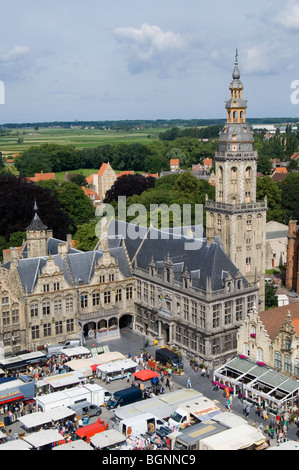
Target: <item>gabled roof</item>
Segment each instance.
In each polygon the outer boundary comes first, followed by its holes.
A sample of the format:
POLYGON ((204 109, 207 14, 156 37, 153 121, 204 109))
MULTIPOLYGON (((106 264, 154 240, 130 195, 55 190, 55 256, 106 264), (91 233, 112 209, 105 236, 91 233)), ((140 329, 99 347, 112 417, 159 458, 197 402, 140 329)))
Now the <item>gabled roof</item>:
MULTIPOLYGON (((183 227, 177 231, 173 230, 160 230, 138 226, 115 220, 110 222, 108 229, 109 238, 108 241, 110 246, 112 239, 119 234, 125 235, 125 243, 129 257, 133 265, 142 269, 147 270, 150 263, 154 261, 158 271, 162 272, 164 265, 164 260, 169 258, 173 264, 175 279, 181 282, 186 269, 192 281, 192 285, 200 289, 205 290, 209 282, 212 291, 221 290, 224 286, 224 272, 229 273, 234 278, 239 272, 237 267, 233 264, 223 250, 221 243, 215 242, 208 246, 206 240, 207 239, 187 237, 183 232, 183 227)), ((247 284, 246 278, 241 277, 244 284, 247 284)))
POLYGON ((299 317, 299 302, 294 302, 294 303, 279 307, 270 309, 266 311, 259 313, 259 316, 269 336, 272 340, 274 339, 286 318, 289 312, 291 315, 292 321, 296 320, 296 328, 298 327, 299 317))
POLYGON ((98 172, 98 175, 101 176, 102 176, 104 172, 107 167, 108 164, 107 163, 103 163, 101 167, 98 172))

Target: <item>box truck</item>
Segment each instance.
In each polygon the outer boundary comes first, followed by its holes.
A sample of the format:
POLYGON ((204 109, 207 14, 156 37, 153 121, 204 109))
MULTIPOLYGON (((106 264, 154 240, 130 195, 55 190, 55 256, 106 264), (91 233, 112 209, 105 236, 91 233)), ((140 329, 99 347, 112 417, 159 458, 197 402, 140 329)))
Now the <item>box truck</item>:
POLYGON ((85 385, 61 391, 43 395, 35 397, 36 407, 41 411, 48 411, 54 408, 62 406, 69 406, 81 403, 89 402, 101 407, 104 403, 105 397, 105 392, 104 388, 96 384, 85 384, 85 385))
POLYGON ((124 435, 128 436, 132 435, 139 436, 146 433, 153 433, 162 427, 167 427, 167 422, 155 416, 151 413, 144 413, 146 414, 141 414, 133 417, 122 420, 118 423, 118 427, 114 429, 116 429, 124 435))
POLYGON ((212 416, 216 413, 220 413, 221 409, 217 406, 213 400, 211 400, 204 396, 198 398, 185 403, 180 404, 177 409, 173 413, 168 421, 169 427, 179 428, 183 428, 191 424, 191 425, 201 420, 204 415, 206 420, 207 415, 212 416))

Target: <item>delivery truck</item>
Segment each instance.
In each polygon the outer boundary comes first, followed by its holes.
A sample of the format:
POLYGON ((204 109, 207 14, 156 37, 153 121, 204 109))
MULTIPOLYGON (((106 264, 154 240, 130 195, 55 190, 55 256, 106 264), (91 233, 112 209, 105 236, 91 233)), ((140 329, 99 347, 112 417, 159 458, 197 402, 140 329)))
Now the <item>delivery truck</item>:
POLYGON ((85 385, 65 390, 58 392, 51 393, 35 397, 36 407, 41 411, 48 411, 54 408, 62 406, 71 406, 80 403, 89 402, 94 404, 98 406, 103 406, 105 399, 105 392, 104 388, 96 384, 85 384, 85 385))
POLYGON ((139 401, 116 409, 114 411, 116 421, 118 421, 138 415, 141 413, 146 413, 150 412, 161 419, 168 420, 173 413, 178 407, 180 403, 184 403, 193 399, 203 397, 202 393, 192 388, 184 388, 147 399, 143 401, 139 401))
POLYGON ((171 416, 168 421, 169 426, 175 428, 183 428, 189 425, 195 424, 203 419, 201 418, 207 419, 207 416, 211 417, 215 414, 221 412, 221 409, 217 406, 215 402, 204 396, 192 400, 181 404, 180 404, 171 416))
POLYGON ((132 435, 135 436, 139 436, 146 433, 153 433, 158 430, 162 427, 167 427, 167 422, 155 416, 151 413, 145 413, 129 418, 120 421, 118 424, 117 430, 127 437, 132 435))
POLYGON ((191 451, 200 450, 201 446, 200 447, 201 440, 205 438, 221 432, 228 428, 224 425, 211 420, 206 420, 206 421, 197 423, 182 430, 177 430, 173 432, 167 436, 170 442, 170 450, 191 451))

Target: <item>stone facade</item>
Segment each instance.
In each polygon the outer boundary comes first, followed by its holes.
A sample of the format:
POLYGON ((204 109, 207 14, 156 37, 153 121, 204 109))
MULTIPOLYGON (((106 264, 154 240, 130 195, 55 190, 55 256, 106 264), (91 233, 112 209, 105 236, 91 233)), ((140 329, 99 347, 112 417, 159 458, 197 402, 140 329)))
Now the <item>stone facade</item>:
POLYGON ((281 373, 299 380, 299 302, 285 306, 258 313, 255 307, 251 311, 241 327, 239 328, 237 336, 238 350, 238 354, 243 355, 254 361, 263 363, 281 373))
MULTIPOLYGON (((10 248, 10 260, 1 266, 0 283, 0 319, 0 345, 3 341, 4 353, 14 353, 21 350, 35 350, 43 348, 45 344, 61 343, 71 338, 95 337, 99 340, 118 335, 121 324, 133 323, 134 315, 134 280, 124 247, 108 248, 107 244, 100 249, 84 253, 71 248, 71 243, 46 237, 47 254, 44 253, 44 245, 45 231, 42 223, 35 214, 34 256, 29 256, 28 243, 24 244, 21 251, 15 248, 10 248), (39 235, 43 241, 38 240, 39 235)), ((31 235, 28 228, 27 234, 31 235)))
POLYGON ((250 284, 242 275, 225 254, 220 243, 213 242, 209 247, 205 239, 199 240, 193 239, 188 227, 188 236, 174 234, 152 228, 139 227, 119 221, 114 221, 117 227, 112 230, 110 223, 108 230, 110 243, 121 233, 125 238, 125 243, 132 266, 136 287, 135 302, 136 314, 134 328, 153 340, 157 340, 159 345, 171 345, 188 354, 212 368, 235 356, 237 349, 236 336, 237 330, 258 300, 258 288, 257 283, 250 284), (189 250, 186 244, 190 243, 190 238, 198 243, 196 249, 189 250), (134 239, 126 234, 137 234, 139 230, 139 237, 134 239))
POLYGON ((93 184, 93 188, 95 191, 99 196, 102 202, 105 198, 106 192, 112 187, 117 178, 116 174, 109 163, 103 163, 97 174, 94 174, 92 184, 93 184))

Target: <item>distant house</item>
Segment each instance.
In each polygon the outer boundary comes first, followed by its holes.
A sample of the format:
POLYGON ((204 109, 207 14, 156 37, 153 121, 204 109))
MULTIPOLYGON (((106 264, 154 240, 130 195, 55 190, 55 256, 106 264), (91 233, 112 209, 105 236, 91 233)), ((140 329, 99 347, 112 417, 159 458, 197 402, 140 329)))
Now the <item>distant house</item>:
POLYGON ((211 158, 207 158, 205 159, 204 159, 203 163, 203 167, 205 171, 210 171, 213 165, 213 162, 211 158))
POLYGON ((266 223, 266 269, 271 269, 275 267, 284 266, 287 260, 288 231, 288 225, 282 224, 275 221, 270 221, 266 223))
POLYGON ((127 171, 121 171, 116 175, 117 177, 118 178, 125 175, 134 175, 134 170, 131 170, 127 171))
POLYGON ((93 174, 93 187, 94 191, 98 194, 101 200, 105 199, 106 192, 112 187, 117 178, 116 174, 109 163, 103 163, 97 174, 93 174))
POLYGON ((196 171, 194 172, 198 171, 202 171, 203 169, 203 165, 199 163, 197 164, 193 164, 192 166, 192 170, 193 172, 196 171))
POLYGON ((179 159, 170 159, 170 170, 173 172, 178 171, 180 168, 179 159))
POLYGON ((99 204, 101 202, 100 199, 99 195, 94 191, 95 190, 91 188, 87 188, 83 186, 82 187, 82 191, 83 189, 84 193, 93 203, 95 205, 99 204))
POLYGON ((287 175, 288 173, 287 168, 283 166, 284 167, 276 167, 273 173, 270 175, 273 180, 277 182, 278 181, 283 181, 287 175))
POLYGON ((299 152, 294 153, 291 157, 291 160, 294 160, 298 162, 299 160, 299 152))

